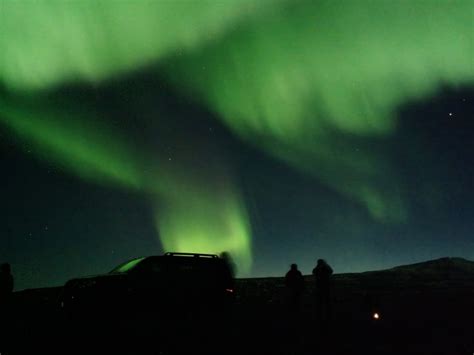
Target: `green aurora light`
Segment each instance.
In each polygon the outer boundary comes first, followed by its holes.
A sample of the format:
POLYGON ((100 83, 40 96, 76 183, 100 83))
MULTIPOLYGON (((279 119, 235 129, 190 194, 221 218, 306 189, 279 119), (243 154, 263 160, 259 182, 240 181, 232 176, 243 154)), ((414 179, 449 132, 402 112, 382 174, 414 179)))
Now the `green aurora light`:
POLYGON ((400 197, 397 174, 389 165, 384 153, 359 143, 364 138, 382 139, 396 130, 396 110, 404 103, 432 95, 443 85, 460 85, 474 82, 474 1, 401 2, 385 1, 331 1, 296 1, 284 8, 269 9, 265 17, 252 20, 220 41, 198 47, 186 56, 174 56, 164 63, 162 70, 180 91, 203 102, 220 116, 230 128, 249 141, 299 169, 310 173, 339 192, 364 204, 376 219, 402 221, 406 214, 400 197))
POLYGON ((114 130, 92 107, 90 115, 76 114, 47 105, 24 106, 15 96, 40 93, 69 83, 86 82, 98 86, 107 81, 144 69, 166 78, 178 92, 213 110, 226 125, 244 139, 299 169, 310 173, 334 190, 363 204, 374 217, 383 221, 400 221, 406 217, 397 176, 382 152, 362 142, 368 139, 382 140, 396 130, 396 110, 401 104, 431 95, 443 85, 459 85, 474 82, 474 4, 473 0, 396 2, 390 1, 212 1, 120 1, 92 0, 77 2, 55 0, 21 1, 3 0, 0 5, 0 83, 11 93, 3 98, 0 90, 0 121, 26 144, 36 144, 38 155, 89 181, 120 186, 143 194, 151 199, 164 248, 179 251, 231 251, 241 270, 249 270, 251 262, 250 224, 242 198, 228 166, 211 168, 219 173, 213 181, 205 181, 213 172, 189 174, 192 166, 170 166, 151 152, 128 141, 125 133, 114 130))
POLYGON ((171 54, 183 53, 206 42, 216 41, 232 28, 246 19, 259 15, 269 5, 276 5, 281 0, 244 0, 220 1, 210 0, 188 1, 165 1, 143 0, 124 1, 104 0, 83 0, 79 1, 53 0, 26 1, 21 0, 2 0, 0 4, 0 79, 7 87, 21 91, 26 90, 45 89, 55 85, 73 81, 99 83, 103 80, 121 74, 155 63, 159 59, 171 54))
POLYGON ((193 167, 193 161, 189 160, 183 164, 170 165, 165 157, 161 157, 133 144, 119 131, 113 129, 110 125, 98 124, 107 120, 101 120, 93 105, 86 107, 68 103, 66 112, 59 110, 47 100, 40 100, 40 104, 33 104, 27 100, 16 100, 13 105, 0 100, 0 122, 6 125, 24 147, 30 149, 42 159, 52 163, 84 179, 98 184, 119 186, 143 195, 156 207, 154 213, 163 247, 169 251, 219 253, 227 250, 234 256, 241 272, 246 273, 250 271, 251 257, 250 226, 244 204, 230 174, 226 172, 225 163, 217 160, 214 166, 209 166, 210 172, 203 174, 193 167), (89 112, 87 117, 79 112, 89 112))

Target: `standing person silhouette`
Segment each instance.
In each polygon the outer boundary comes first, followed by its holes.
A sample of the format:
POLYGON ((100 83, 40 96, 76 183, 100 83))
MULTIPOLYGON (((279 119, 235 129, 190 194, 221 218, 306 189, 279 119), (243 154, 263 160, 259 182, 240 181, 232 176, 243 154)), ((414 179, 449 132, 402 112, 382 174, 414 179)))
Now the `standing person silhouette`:
POLYGON ((331 307, 331 277, 333 273, 333 269, 329 265, 324 259, 318 259, 316 267, 313 269, 313 273, 315 284, 315 307, 316 317, 320 320, 322 324, 326 324, 330 319, 332 310, 331 307))
POLYGON ((5 351, 6 344, 9 337, 10 316, 9 311, 10 307, 9 304, 14 285, 13 277, 11 273, 11 269, 10 264, 6 263, 0 265, 0 352, 5 351))
POLYGON ((285 284, 288 290, 289 294, 289 304, 290 308, 294 311, 299 311, 301 303, 301 299, 304 288, 304 280, 302 274, 298 269, 297 264, 291 264, 290 270, 286 273, 285 280, 285 284))
POLYGON ((236 267, 234 262, 229 252, 225 251, 224 251, 219 255, 222 260, 223 260, 227 267, 231 277, 234 278, 235 276, 236 271, 236 267))
POLYGON ((3 307, 8 301, 10 297, 13 290, 14 284, 13 275, 12 277, 10 264, 6 263, 5 263, 0 266, 0 303, 3 309, 3 307))

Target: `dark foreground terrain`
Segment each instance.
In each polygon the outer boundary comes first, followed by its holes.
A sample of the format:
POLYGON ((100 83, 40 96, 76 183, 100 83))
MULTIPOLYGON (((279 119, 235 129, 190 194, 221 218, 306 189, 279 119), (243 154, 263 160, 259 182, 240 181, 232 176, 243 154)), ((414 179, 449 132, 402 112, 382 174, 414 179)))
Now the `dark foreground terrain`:
MULTIPOLYGON (((2 332, 1 354, 119 354, 323 354, 440 354, 453 355, 474 353, 474 262, 458 258, 445 258, 427 262, 399 267, 387 270, 352 274, 335 274, 333 289, 333 310, 330 324, 324 325, 314 316, 311 277, 307 277, 307 285, 301 312, 288 310, 283 278, 241 279, 237 281, 236 302, 231 317, 202 315, 191 318, 180 318, 163 324, 158 313, 135 319, 121 319, 119 308, 116 317, 107 319, 87 314, 81 322, 70 322, 65 319, 57 303, 60 288, 39 289, 16 292, 11 306, 8 326, 2 332), (381 317, 377 320, 373 318, 374 311, 381 317)), ((162 306, 168 310, 174 305, 168 304, 162 306)))

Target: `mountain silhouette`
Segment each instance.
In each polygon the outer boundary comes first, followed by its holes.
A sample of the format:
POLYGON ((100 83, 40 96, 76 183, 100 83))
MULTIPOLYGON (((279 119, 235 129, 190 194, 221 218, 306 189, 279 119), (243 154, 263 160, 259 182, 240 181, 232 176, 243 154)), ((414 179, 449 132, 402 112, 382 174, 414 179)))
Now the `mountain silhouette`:
POLYGON ((460 257, 444 257, 437 259, 413 264, 398 266, 388 270, 390 271, 405 272, 411 272, 420 274, 433 275, 433 276, 437 274, 444 275, 447 273, 451 276, 474 276, 474 262, 460 257))

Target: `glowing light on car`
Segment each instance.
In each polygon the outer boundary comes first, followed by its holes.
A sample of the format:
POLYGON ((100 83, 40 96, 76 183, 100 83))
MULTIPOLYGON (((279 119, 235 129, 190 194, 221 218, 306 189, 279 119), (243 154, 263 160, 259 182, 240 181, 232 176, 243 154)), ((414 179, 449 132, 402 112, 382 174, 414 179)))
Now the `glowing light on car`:
POLYGON ((235 291, 232 289, 227 288, 226 291, 227 292, 232 293, 235 291))
POLYGON ((379 320, 380 318, 380 317, 379 313, 375 312, 373 315, 373 317, 375 320, 379 320))

